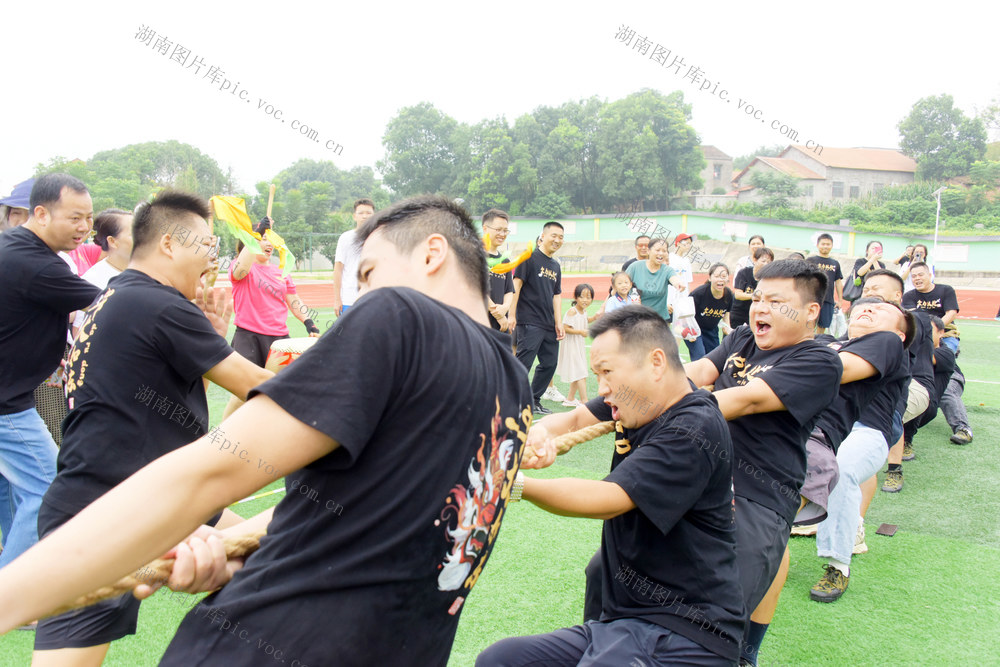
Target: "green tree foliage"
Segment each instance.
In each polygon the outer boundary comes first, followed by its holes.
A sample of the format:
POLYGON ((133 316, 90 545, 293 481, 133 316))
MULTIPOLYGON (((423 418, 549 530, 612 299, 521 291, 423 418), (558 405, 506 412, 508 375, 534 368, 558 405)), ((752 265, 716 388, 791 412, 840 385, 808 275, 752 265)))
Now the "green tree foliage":
POLYGON ((986 131, 983 121, 978 118, 968 118, 954 105, 952 96, 944 94, 920 99, 914 105, 909 115, 897 124, 901 137, 900 145, 903 152, 917 160, 919 178, 930 180, 950 178, 967 174, 972 163, 983 158, 986 150, 986 131))
POLYGON ((791 204, 791 198, 799 196, 800 192, 797 179, 786 174, 781 174, 760 170, 751 172, 750 184, 760 191, 763 196, 762 204, 769 210, 789 208, 791 204))
POLYGON ((459 126, 455 120, 437 110, 431 103, 424 102, 415 106, 402 109, 397 116, 390 121, 383 136, 386 157, 377 163, 387 185, 400 196, 430 193, 447 193, 455 178, 456 158, 456 140, 455 133, 459 126))
POLYGON ((757 157, 777 157, 788 146, 785 144, 775 144, 771 146, 762 145, 750 153, 734 158, 733 165, 734 171, 739 171, 745 168, 757 157))

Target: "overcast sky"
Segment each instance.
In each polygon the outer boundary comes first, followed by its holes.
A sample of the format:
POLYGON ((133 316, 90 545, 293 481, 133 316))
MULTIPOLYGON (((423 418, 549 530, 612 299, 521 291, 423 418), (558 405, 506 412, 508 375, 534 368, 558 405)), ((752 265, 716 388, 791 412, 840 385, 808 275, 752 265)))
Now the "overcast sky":
POLYGON ((191 144, 233 170, 246 190, 301 158, 331 159, 341 168, 370 164, 383 157, 381 139, 386 124, 401 108, 427 100, 456 120, 471 123, 503 114, 509 122, 536 107, 595 95, 611 101, 641 89, 683 90, 701 140, 735 157, 763 144, 790 143, 770 126, 775 119, 798 131, 798 140, 840 147, 897 147, 897 123, 920 97, 948 93, 968 115, 1000 95, 1000 70, 995 49, 1000 2, 976 3, 958 11, 955 6, 890 2, 645 2, 507 3, 364 2, 319 4, 293 1, 224 3, 176 1, 156 3, 6 3, 0 15, 4 30, 1 79, 6 96, 0 117, 0 194, 31 175, 36 164, 58 156, 87 159, 96 152, 138 142, 176 140, 191 144), (685 59, 680 75, 614 39, 621 24, 685 59), (143 25, 171 42, 167 56, 135 38, 143 25), (200 72, 169 59, 178 43, 203 63, 200 72), (317 130, 318 143, 295 133, 292 120, 317 130), (692 64, 703 72, 696 86, 683 77, 692 64), (225 73, 216 84, 205 77, 213 65, 225 73), (268 104, 281 111, 278 118, 266 114, 268 104), (704 78, 713 84, 702 92, 704 78))

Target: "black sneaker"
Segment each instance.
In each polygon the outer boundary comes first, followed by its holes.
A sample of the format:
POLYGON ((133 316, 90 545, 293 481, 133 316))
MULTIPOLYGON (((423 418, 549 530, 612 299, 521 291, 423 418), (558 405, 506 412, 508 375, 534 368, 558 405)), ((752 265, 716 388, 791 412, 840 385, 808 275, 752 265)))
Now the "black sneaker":
POLYGON ((553 414, 551 410, 543 406, 539 403, 535 403, 533 411, 535 414, 548 415, 553 414))
POLYGON ((825 565, 826 571, 823 577, 814 585, 810 591, 810 598, 815 601, 828 603, 839 599, 847 589, 849 581, 849 577, 842 574, 842 572, 832 565, 825 565))

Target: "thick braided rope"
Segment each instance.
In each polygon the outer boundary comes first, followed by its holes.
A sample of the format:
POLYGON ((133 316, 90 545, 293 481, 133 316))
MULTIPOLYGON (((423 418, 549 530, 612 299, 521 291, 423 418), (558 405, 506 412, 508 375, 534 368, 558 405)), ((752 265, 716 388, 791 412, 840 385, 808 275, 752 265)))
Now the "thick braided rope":
MULTIPOLYGON (((104 600, 132 592, 135 587, 141 584, 153 584, 167 581, 172 570, 175 559, 157 559, 138 571, 121 579, 113 585, 105 586, 78 598, 73 602, 54 611, 50 616, 61 614, 74 609, 91 605, 104 600)), ((237 537, 224 538, 223 544, 228 558, 239 558, 248 556, 258 549, 260 538, 266 533, 262 531, 258 533, 237 537)))
MULTIPOLYGON (((561 455, 567 452, 575 445, 592 440, 615 430, 616 421, 606 421, 553 438, 557 449, 557 454, 561 455)), ((535 453, 532 451, 526 451, 524 456, 535 453)), ((526 450, 530 450, 529 446, 526 450)))

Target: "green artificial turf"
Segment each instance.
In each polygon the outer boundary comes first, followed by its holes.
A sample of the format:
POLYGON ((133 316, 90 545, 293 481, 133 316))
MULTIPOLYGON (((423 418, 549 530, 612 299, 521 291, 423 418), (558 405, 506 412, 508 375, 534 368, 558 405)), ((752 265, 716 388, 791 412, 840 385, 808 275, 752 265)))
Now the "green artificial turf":
MULTIPOLYGON (((969 380, 964 397, 976 439, 970 446, 954 446, 947 440, 951 433, 941 414, 915 438, 916 460, 904 463, 905 487, 898 495, 878 492, 866 517, 868 553, 853 558, 850 588, 840 600, 829 605, 812 602, 807 593, 822 573, 813 538, 791 538, 791 569, 778 609, 761 649, 760 665, 1000 664, 1000 598, 991 586, 1000 579, 1000 463, 995 448, 1000 419, 1000 361, 997 357, 1000 323, 961 321, 962 351, 958 361, 969 380), (882 522, 900 526, 894 538, 874 535, 882 522)), ((599 521, 553 516, 525 502, 509 508, 490 561, 464 608, 449 665, 471 666, 478 652, 503 637, 551 631, 581 621, 585 565, 599 546, 601 525, 599 521)), ((138 634, 114 643, 104 664, 128 666, 155 665, 194 598, 160 592, 142 606, 138 634)), ((575 449, 546 470, 527 473, 534 476, 600 479, 608 472, 613 442, 610 434, 575 449)), ((33 632, 12 632, 0 638, 0 665, 29 665, 33 632)), ((277 494, 233 507, 247 517, 276 503, 284 494, 277 494)), ((208 392, 214 425, 226 402, 225 392, 214 386, 208 392)), ((590 398, 598 394, 593 376, 587 384, 590 398)), ((295 336, 302 325, 289 320, 295 336)), ((316 322, 333 318, 325 310, 316 322)), ((281 488, 280 479, 265 489, 281 488)), ((566 409, 546 401, 553 410, 566 409)), ((557 380, 563 394, 568 387, 557 380)))

